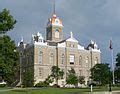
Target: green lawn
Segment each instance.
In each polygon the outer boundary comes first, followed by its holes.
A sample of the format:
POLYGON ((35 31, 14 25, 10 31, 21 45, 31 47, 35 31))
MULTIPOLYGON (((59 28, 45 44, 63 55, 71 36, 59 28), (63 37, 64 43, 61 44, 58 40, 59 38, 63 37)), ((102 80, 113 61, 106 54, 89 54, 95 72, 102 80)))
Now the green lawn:
MULTIPOLYGON (((3 90, 2 92, 0 88, 0 94, 83 94, 83 92, 86 93, 84 92, 89 92, 90 90, 90 88, 77 89, 73 89, 59 88, 34 88, 32 89, 28 88, 25 88, 21 89, 15 89, 6 91, 4 91, 8 89, 3 89, 3 90)), ((92 89, 95 91, 107 91, 107 88, 96 88, 92 89)), ((116 89, 118 89, 117 87, 116 89)))
MULTIPOLYGON (((18 89, 7 91, 0 91, 0 94, 71 94, 78 93, 82 94, 79 92, 86 91, 86 90, 82 89, 84 90, 80 89, 67 89, 53 88, 40 88, 38 89, 18 89)), ((88 91, 89 90, 87 90, 87 91, 88 91)))
POLYGON ((10 88, 5 88, 7 87, 1 88, 0 86, 0 90, 1 90, 12 89, 10 88))

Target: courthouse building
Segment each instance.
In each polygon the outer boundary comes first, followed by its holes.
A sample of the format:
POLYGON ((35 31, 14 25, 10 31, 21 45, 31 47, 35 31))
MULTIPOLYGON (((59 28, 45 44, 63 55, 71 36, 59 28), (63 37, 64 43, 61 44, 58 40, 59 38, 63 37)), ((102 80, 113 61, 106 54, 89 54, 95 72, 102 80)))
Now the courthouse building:
POLYGON ((64 71, 64 75, 63 79, 59 80, 58 83, 60 86, 64 86, 66 83, 66 78, 68 70, 70 70, 72 67, 75 71, 77 76, 85 76, 85 78, 86 84, 88 80, 89 82, 90 73, 90 69, 96 64, 101 62, 100 56, 101 57, 100 52, 101 54, 99 47, 98 49, 98 45, 93 41, 89 42, 91 43, 87 45, 89 46, 84 47, 79 44, 78 40, 75 39, 75 37, 71 31, 70 34, 68 38, 64 38, 63 35, 63 26, 62 19, 61 19, 54 13, 49 19, 47 24, 46 27, 46 38, 45 40, 40 32, 39 32, 36 34, 31 35, 32 37, 32 42, 27 44, 23 42, 23 39, 20 43, 18 49, 20 53, 21 74, 21 81, 23 80, 22 77, 23 79, 22 73, 25 72, 24 68, 30 69, 31 73, 33 74, 34 82, 35 84, 39 82, 40 81, 44 81, 51 73, 51 67, 53 66, 57 66, 63 70, 64 71))

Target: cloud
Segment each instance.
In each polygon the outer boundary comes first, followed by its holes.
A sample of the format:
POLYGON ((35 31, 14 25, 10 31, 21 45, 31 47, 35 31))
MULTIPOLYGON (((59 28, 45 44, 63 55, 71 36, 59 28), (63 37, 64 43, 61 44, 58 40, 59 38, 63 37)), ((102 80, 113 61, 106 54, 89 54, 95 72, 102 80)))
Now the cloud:
MULTIPOLYGON (((102 53, 102 58, 103 62, 110 62, 110 58, 108 46, 110 37, 114 38, 113 39, 114 45, 114 54, 115 56, 117 52, 120 52, 119 47, 120 49, 119 41, 120 31, 119 33, 120 27, 120 8, 119 3, 120 5, 120 0, 56 0, 56 11, 57 15, 63 19, 64 28, 63 31, 65 35, 65 36, 69 36, 69 32, 73 30, 74 35, 79 41, 81 45, 87 46, 87 45, 91 39, 95 40, 97 42, 101 49, 102 53)), ((48 18, 51 16, 53 10, 52 5, 52 0, 1 0, 0 3, 0 11, 4 8, 8 8, 13 16, 17 19, 17 23, 14 29, 15 30, 10 31, 9 34, 12 38, 13 39, 15 39, 16 43, 20 40, 21 36, 23 36, 26 42, 30 42, 31 40, 31 34, 33 34, 39 31, 43 34, 45 35, 45 29, 48 18)))

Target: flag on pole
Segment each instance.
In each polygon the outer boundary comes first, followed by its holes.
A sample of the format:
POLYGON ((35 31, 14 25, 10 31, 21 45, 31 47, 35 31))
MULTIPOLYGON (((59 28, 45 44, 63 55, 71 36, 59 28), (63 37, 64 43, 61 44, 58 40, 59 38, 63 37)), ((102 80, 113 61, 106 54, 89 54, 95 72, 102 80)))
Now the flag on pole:
POLYGON ((110 42, 109 47, 111 51, 113 49, 112 44, 112 40, 110 40, 110 42))

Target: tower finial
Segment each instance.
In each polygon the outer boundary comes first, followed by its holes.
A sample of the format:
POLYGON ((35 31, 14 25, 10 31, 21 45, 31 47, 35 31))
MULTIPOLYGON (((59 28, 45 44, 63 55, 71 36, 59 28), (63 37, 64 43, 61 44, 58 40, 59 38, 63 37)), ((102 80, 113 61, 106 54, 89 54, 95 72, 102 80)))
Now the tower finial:
POLYGON ((21 42, 25 41, 24 40, 22 35, 20 43, 21 42))
POLYGON ((53 0, 53 13, 54 15, 56 11, 55 7, 56 8, 55 4, 55 0, 53 0))
POLYGON ((70 37, 73 38, 73 32, 71 30, 70 35, 70 37))

